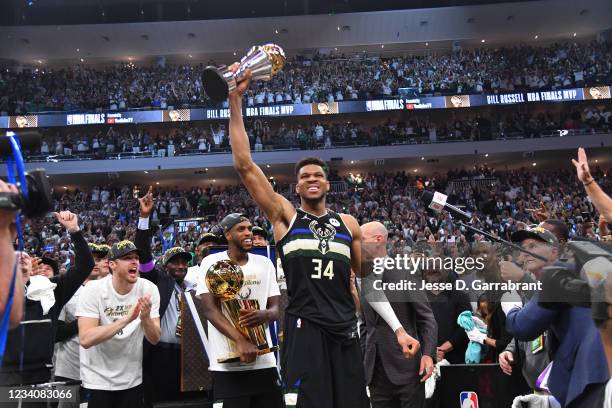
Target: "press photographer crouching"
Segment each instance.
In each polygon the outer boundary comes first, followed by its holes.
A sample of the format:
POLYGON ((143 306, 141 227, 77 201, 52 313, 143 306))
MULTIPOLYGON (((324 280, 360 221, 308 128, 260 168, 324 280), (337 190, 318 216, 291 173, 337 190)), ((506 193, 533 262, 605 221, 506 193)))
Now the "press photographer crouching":
MULTIPOLYGON (((87 278, 94 266, 94 260, 88 246, 79 227, 77 215, 66 210, 55 214, 56 219, 69 232, 75 251, 75 267, 70 269, 67 273, 55 275, 50 278, 41 274, 30 276, 27 267, 22 275, 25 286, 25 294, 24 316, 19 326, 8 333, 6 348, 0 371, 0 384, 9 385, 42 384, 51 380, 52 359, 59 315, 62 308, 73 296, 87 278)), ((21 406, 38 406, 34 404, 21 406)), ((44 402, 40 406, 47 406, 44 402)))
MULTIPOLYGON (((548 335, 544 340, 550 342, 549 346, 551 363, 539 377, 535 388, 549 390, 561 407, 580 408, 595 408, 605 383, 610 377, 600 336, 591 317, 590 308, 572 306, 560 303, 554 308, 544 307, 541 301, 542 293, 537 291, 526 304, 521 308, 519 303, 505 309, 507 313, 506 326, 516 339, 522 341, 535 341, 548 330, 548 335), (547 371, 549 375, 547 380, 543 380, 547 371)), ((558 263, 559 253, 558 241, 553 234, 541 227, 516 232, 512 236, 512 240, 520 243, 523 248, 547 260, 545 261, 528 254, 521 254, 522 267, 540 281, 546 272, 546 267, 563 267, 568 270, 574 271, 576 266, 558 263)))

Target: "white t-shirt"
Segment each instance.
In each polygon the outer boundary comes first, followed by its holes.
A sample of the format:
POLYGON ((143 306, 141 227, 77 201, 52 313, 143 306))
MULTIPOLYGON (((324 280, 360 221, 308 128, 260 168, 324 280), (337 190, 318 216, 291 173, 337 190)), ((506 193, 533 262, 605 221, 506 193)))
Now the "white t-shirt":
MULTIPOLYGON (((144 330, 141 324, 140 318, 136 318, 112 338, 88 349, 80 348, 80 371, 83 387, 91 389, 104 390, 123 390, 135 387, 142 383, 142 367, 144 330)), ((112 285, 112 274, 104 278, 90 282, 82 289, 79 299, 76 316, 97 318, 101 326, 111 324, 115 321, 127 315, 131 307, 137 303, 138 298, 147 294, 151 296, 152 306, 150 314, 151 318, 159 318, 160 297, 158 289, 154 284, 144 279, 139 278, 130 292, 124 295, 117 294, 112 285)))
MULTIPOLYGON (((75 380, 80 380, 79 350, 80 346, 78 334, 64 342, 58 342, 55 355, 56 359, 55 370, 55 375, 68 378, 75 380)), ((58 319, 68 323, 74 322, 77 318, 75 314, 76 313, 79 297, 83 289, 82 285, 75 293, 71 299, 66 303, 60 312, 58 319)))
POLYGON ((604 407, 602 408, 612 408, 612 379, 610 380, 609 380, 605 389, 604 400, 604 407))
POLYGON ((196 289, 197 291, 198 286, 203 285, 205 285, 205 282, 201 280, 197 280, 203 278, 203 274, 200 273, 200 267, 199 265, 195 265, 188 268, 187 273, 184 279, 184 280, 188 281, 192 283, 195 290, 196 289))
MULTIPOLYGON (((276 272, 272 263, 268 258, 260 255, 248 254, 248 262, 241 268, 244 274, 244 284, 239 294, 246 295, 245 299, 257 299, 261 310, 266 308, 268 298, 274 296, 281 296, 276 279, 276 272)), ((210 362, 209 371, 242 371, 262 369, 276 367, 276 360, 273 353, 267 353, 257 357, 255 362, 250 364, 237 363, 217 363, 217 359, 222 358, 231 353, 228 343, 228 339, 214 327, 212 323, 208 322, 208 330, 209 348, 212 355, 208 357, 210 362)), ((204 258, 200 266, 200 272, 202 276, 196 279, 197 284, 196 295, 200 295, 209 292, 204 280, 204 275, 212 265, 218 261, 230 259, 226 251, 210 255, 204 258)), ((268 344, 272 345, 270 333, 267 326, 266 333, 268 344)))

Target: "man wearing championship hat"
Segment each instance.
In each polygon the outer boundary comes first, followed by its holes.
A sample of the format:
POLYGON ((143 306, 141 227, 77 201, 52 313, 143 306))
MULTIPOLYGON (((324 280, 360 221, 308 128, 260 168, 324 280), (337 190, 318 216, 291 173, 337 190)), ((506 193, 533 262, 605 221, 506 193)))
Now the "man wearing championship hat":
POLYGON ((95 264, 93 272, 97 272, 98 278, 102 278, 108 275, 110 272, 108 256, 110 250, 110 246, 103 244, 100 245, 92 243, 89 243, 89 247, 92 254, 94 258, 95 264))
POLYGON ((139 199, 140 215, 135 241, 142 255, 139 271, 141 277, 155 284, 159 292, 160 298, 160 305, 159 309, 161 333, 159 343, 155 344, 145 341, 144 346, 144 394, 145 406, 152 406, 155 401, 175 401, 185 399, 192 396, 181 392, 180 385, 180 360, 180 341, 182 333, 181 316, 181 301, 185 292, 194 289, 194 285, 186 279, 188 265, 192 258, 192 254, 180 247, 173 247, 168 249, 156 265, 153 261, 149 223, 149 217, 154 205, 151 187, 146 195, 139 199))
POLYGON ((114 244, 109 252, 109 263, 111 274, 101 279, 91 282, 82 289, 76 314, 79 319, 79 335, 81 348, 81 378, 84 388, 88 389, 90 394, 89 408, 116 407, 134 408, 142 405, 143 390, 142 383, 143 339, 147 339, 151 344, 158 344, 161 335, 159 312, 160 295, 156 286, 147 280, 140 278, 138 273, 141 251, 130 241, 125 240, 114 244))

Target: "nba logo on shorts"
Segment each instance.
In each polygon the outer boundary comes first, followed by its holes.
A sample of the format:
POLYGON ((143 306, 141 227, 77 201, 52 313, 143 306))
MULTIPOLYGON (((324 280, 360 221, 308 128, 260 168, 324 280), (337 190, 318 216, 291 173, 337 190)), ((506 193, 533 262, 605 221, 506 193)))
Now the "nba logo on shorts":
POLYGON ((460 393, 460 408, 479 408, 478 399, 476 392, 470 391, 464 391, 460 393))

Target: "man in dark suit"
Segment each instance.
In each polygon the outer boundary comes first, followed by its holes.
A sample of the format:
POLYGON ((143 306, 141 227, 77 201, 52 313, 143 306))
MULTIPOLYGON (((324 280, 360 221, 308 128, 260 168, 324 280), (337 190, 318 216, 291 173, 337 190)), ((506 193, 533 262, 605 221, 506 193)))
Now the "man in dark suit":
POLYGON ((154 204, 152 188, 147 193, 140 201, 140 216, 135 240, 135 244, 142 254, 140 261, 140 276, 154 283, 158 288, 160 295, 160 320, 161 334, 159 343, 153 345, 145 340, 144 345, 143 363, 145 406, 150 407, 154 402, 183 400, 197 396, 180 392, 181 368, 180 341, 182 329, 180 317, 181 313, 180 304, 183 294, 187 291, 194 289, 194 283, 185 280, 189 262, 192 258, 192 254, 179 247, 169 248, 156 266, 154 262, 150 247, 151 239, 148 221, 154 204))
MULTIPOLYGON (((366 349, 364 362, 367 382, 370 389, 371 401, 373 408, 398 407, 404 408, 413 407, 423 407, 425 402, 424 382, 432 375, 437 343, 437 325, 426 295, 418 283, 413 291, 385 291, 385 295, 405 331, 420 342, 420 349, 413 358, 407 359, 398 344, 396 336, 389 326, 371 307, 367 302, 363 302, 367 329, 366 349)), ((386 248, 388 233, 385 227, 376 221, 362 226, 363 240, 363 251, 365 260, 380 259, 387 257, 386 248)), ((363 281, 365 296, 379 296, 383 293, 374 293, 379 286, 373 282, 382 278, 383 283, 400 283, 406 280, 415 281, 408 270, 387 269, 381 274, 370 273, 363 281)))
POLYGON ((465 364, 465 353, 468 343, 468 338, 464 329, 460 327, 457 323, 458 316, 465 311, 471 311, 469 299, 466 293, 455 288, 455 278, 449 271, 442 269, 428 269, 423 272, 423 278, 430 283, 452 283, 453 290, 427 289, 426 294, 436 321, 438 330, 437 351, 437 361, 441 361, 445 359, 452 364, 465 364))

